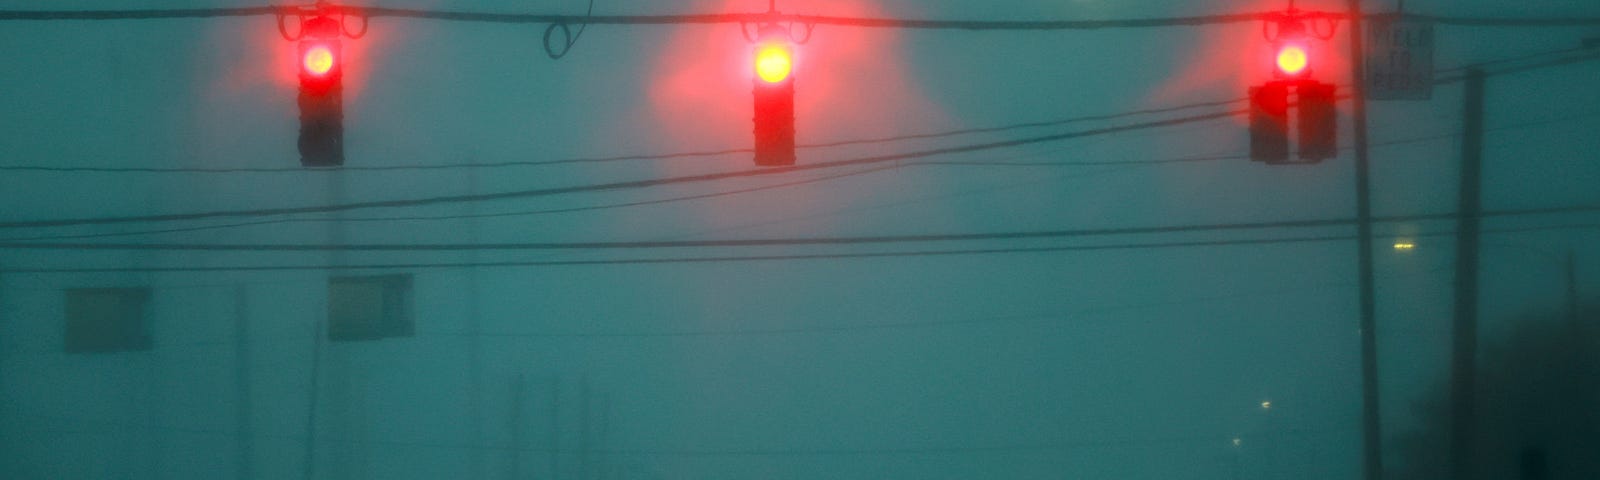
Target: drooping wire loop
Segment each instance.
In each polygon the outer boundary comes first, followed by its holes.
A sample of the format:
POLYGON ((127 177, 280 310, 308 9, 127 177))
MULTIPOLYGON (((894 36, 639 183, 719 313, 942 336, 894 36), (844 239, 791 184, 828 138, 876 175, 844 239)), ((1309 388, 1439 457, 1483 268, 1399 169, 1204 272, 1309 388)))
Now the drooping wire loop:
POLYGON ((571 29, 568 21, 564 18, 559 19, 548 26, 543 35, 543 47, 548 57, 557 60, 567 55, 586 29, 593 14, 594 0, 590 0, 583 22, 575 34, 571 29), (552 35, 559 26, 562 36, 559 52, 555 47, 556 44, 552 42, 552 35))
POLYGON ((283 38, 288 41, 299 41, 304 35, 304 15, 294 11, 297 26, 295 34, 292 35, 287 31, 285 19, 290 13, 281 11, 276 13, 276 18, 278 30, 283 38))
POLYGON ((1339 17, 1323 12, 1310 12, 1297 10, 1291 7, 1288 11, 1280 13, 1277 12, 1266 14, 1262 26, 1263 38, 1270 42, 1276 42, 1307 36, 1321 40, 1331 40, 1336 33, 1339 17))
POLYGON ((352 13, 349 7, 335 6, 324 0, 319 0, 314 6, 304 7, 289 7, 275 12, 276 20, 279 33, 286 41, 298 41, 309 35, 321 37, 332 37, 343 36, 353 39, 364 37, 368 30, 370 17, 364 13, 352 13), (353 32, 348 28, 348 19, 351 15, 361 19, 359 31, 353 32), (296 19, 296 30, 292 35, 287 27, 286 18, 291 16, 296 19), (336 12, 339 20, 332 20, 336 12))
POLYGON ((742 36, 750 43, 756 43, 768 37, 775 31, 783 31, 782 35, 790 42, 797 45, 803 45, 810 41, 816 25, 815 21, 800 21, 799 24, 803 29, 805 36, 801 37, 796 35, 795 21, 781 22, 775 21, 764 21, 756 24, 755 34, 752 34, 750 28, 751 22, 745 21, 739 22, 742 36))
POLYGON ((361 27, 358 33, 353 33, 348 30, 347 13, 341 9, 340 26, 341 33, 351 39, 360 39, 367 33, 370 22, 370 17, 365 14, 360 14, 354 15, 361 19, 361 27))

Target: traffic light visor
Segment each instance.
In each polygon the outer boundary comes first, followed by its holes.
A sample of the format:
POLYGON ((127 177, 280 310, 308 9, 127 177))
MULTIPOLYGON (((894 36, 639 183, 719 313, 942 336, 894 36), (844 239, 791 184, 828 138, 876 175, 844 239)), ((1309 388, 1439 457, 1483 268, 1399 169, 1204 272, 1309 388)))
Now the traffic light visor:
POLYGON ((785 45, 777 44, 768 44, 760 46, 757 52, 755 63, 756 73, 761 80, 771 84, 781 82, 789 77, 792 67, 792 60, 790 51, 785 45))

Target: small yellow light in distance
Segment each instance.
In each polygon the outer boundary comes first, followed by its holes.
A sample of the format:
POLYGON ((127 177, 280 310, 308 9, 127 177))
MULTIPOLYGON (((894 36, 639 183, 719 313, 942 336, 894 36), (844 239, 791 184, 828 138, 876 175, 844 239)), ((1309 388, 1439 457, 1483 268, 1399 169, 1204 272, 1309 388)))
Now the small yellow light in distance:
POLYGON ((1261 408, 1266 409, 1270 409, 1271 407, 1271 402, 1269 401, 1265 401, 1261 402, 1261 408))
POLYGON ((758 51, 756 61, 756 68, 758 76, 764 81, 770 83, 777 83, 783 81, 789 76, 792 65, 789 50, 783 45, 768 45, 761 47, 758 51))
POLYGON ((1407 241, 1399 241, 1393 244, 1393 248, 1398 252, 1408 252, 1414 250, 1415 244, 1411 242, 1407 241))

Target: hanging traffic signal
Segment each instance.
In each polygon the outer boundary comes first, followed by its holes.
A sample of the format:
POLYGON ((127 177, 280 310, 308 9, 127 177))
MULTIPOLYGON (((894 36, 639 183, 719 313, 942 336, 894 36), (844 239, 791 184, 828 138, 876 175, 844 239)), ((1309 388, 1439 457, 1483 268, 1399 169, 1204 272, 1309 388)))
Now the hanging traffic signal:
POLYGON ((795 147, 794 82, 792 72, 794 65, 794 53, 787 29, 776 25, 767 25, 762 27, 755 47, 753 88, 754 106, 755 164, 762 166, 794 166, 796 159, 795 147))
POLYGON ((340 39, 342 23, 328 15, 319 15, 302 21, 302 34, 299 40, 299 74, 300 86, 298 98, 300 113, 300 130, 298 144, 302 165, 309 167, 330 167, 343 165, 342 86, 342 55, 340 39))
POLYGON ((1288 84, 1284 82, 1270 82, 1262 86, 1250 88, 1250 153, 1252 161, 1261 161, 1270 164, 1287 163, 1289 156, 1288 133, 1288 84))
POLYGON ((1292 8, 1286 13, 1275 15, 1264 28, 1263 33, 1272 46, 1272 80, 1250 89, 1250 152, 1252 160, 1270 164, 1313 163, 1337 156, 1337 119, 1334 86, 1318 82, 1312 78, 1313 40, 1326 41, 1333 36, 1333 22, 1324 15, 1299 11, 1292 8), (1297 114, 1294 118, 1298 144, 1297 161, 1291 162, 1289 135, 1290 126, 1289 101, 1291 88, 1297 97, 1297 114), (1327 20, 1326 34, 1319 28, 1307 29, 1308 22, 1315 27, 1317 19, 1327 20))
POLYGON ((1313 162, 1336 157, 1338 153, 1337 140, 1337 123, 1335 85, 1307 81, 1298 85, 1298 138, 1299 144, 1298 159, 1313 162))

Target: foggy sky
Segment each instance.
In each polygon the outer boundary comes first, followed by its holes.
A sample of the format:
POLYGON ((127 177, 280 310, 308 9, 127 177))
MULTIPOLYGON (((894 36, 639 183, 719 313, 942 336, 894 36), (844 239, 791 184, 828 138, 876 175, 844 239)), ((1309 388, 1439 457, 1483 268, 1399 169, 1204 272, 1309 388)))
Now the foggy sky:
MULTIPOLYGON (((841 260, 417 271, 417 352, 398 369, 369 375, 366 356, 335 356, 330 367, 351 392, 395 392, 374 404, 416 422, 400 425, 327 413, 338 428, 418 442, 510 436, 500 417, 477 427, 425 420, 442 409, 504 409, 517 374, 538 386, 557 377, 570 396, 582 377, 610 397, 610 462, 620 478, 1230 478, 1236 461, 1248 479, 1311 471, 1319 479, 1359 475, 1360 394, 1354 242, 1316 242, 1218 247, 841 260), (468 353, 512 361, 477 366, 478 405, 429 387, 461 384, 468 353)), ((545 25, 497 25, 379 18, 366 39, 347 40, 346 165, 461 164, 748 148, 750 96, 737 26, 591 26, 561 61, 547 58, 539 43, 545 25)), ((293 224, 107 239, 174 243, 471 243, 811 237, 1104 228, 1352 217, 1355 206, 1351 155, 1315 165, 1271 167, 1243 160, 1128 166, 1010 166, 917 165, 749 194, 639 207, 476 220, 293 224)), ((123 22, 0 22, 1 164, 172 167, 296 167, 293 45, 279 38, 271 17, 123 22)), ((796 65, 799 142, 812 143, 1006 125, 1239 98, 1264 71, 1241 65, 1263 41, 1253 25, 1039 32, 924 31, 819 27, 796 65)), ((53 311, 28 293, 71 285, 172 287, 166 312, 209 328, 170 328, 157 343, 229 339, 227 328, 199 320, 229 302, 232 284, 252 285, 260 338, 303 335, 327 273, 5 274, 4 268, 476 261, 884 251, 997 246, 972 243, 763 249, 346 254, 0 251, 0 306, 1 408, 20 412, 53 402, 52 378, 24 374, 32 367, 68 377, 78 371, 32 356, 60 346, 52 323, 15 320, 53 311)), ((244 174, 0 173, 1 221, 296 206, 580 185, 753 168, 744 154, 710 158, 463 170, 244 174)), ((1492 78, 1488 85, 1483 202, 1485 210, 1597 204, 1600 141, 1594 63, 1492 78)), ((1392 433, 1411 426, 1413 403, 1448 367, 1453 247, 1449 237, 1420 238, 1411 254, 1388 248, 1418 232, 1452 230, 1452 221, 1377 226, 1378 315, 1384 427, 1392 433)), ((1589 229, 1484 236, 1482 331, 1492 337, 1513 314, 1561 308, 1562 254, 1575 248, 1581 292, 1594 299, 1598 237, 1589 229)), ((938 19, 1082 19, 1162 17, 1262 10, 1279 3, 1168 1, 786 0, 781 11, 938 19)), ((933 158, 955 162, 1132 161, 1245 153, 1247 126, 1235 119, 933 158)), ((1372 149, 1373 209, 1378 216, 1454 212, 1460 138, 1451 137, 1372 149)), ((839 172, 829 170, 617 192, 338 213, 344 218, 508 212, 625 203, 756 187, 839 172)), ((1573 47, 1600 30, 1438 26, 1438 68, 1573 47)), ((1436 87, 1431 101, 1370 103, 1374 143, 1455 134, 1461 127, 1461 85, 1436 87)), ((1116 125, 1118 120, 888 144, 801 150, 801 164, 1116 125)), ((1589 2, 1407 1, 1411 12, 1462 16, 1600 16, 1589 2)), ((1012 247, 1350 234, 1342 228, 1007 242, 1012 247)), ((581 0, 365 2, 368 6, 582 14, 581 0)), ((652 14, 765 9, 765 1, 600 1, 596 14, 652 14)), ((147 1, 0 1, 0 9, 149 8, 147 1)), ((305 344, 257 349, 292 371, 261 370, 262 380, 299 378, 305 344)), ((1486 219, 1485 228, 1588 223, 1585 214, 1486 219)), ((4 238, 149 229, 133 225, 3 230, 4 238)), ((416 472, 375 460, 344 475, 441 477, 452 470, 416 472)), ((156 398, 204 396, 208 386, 172 380, 154 387, 156 398)), ((256 399, 259 409, 293 411, 304 397, 284 382, 285 395, 256 399)), ((165 0, 159 7, 253 6, 259 3, 165 0)), ((377 452, 367 454, 454 459, 450 451, 377 452)), ((1329 51, 1349 62, 1343 24, 1329 51)), ((1329 70, 1319 76, 1348 90, 1349 73, 1329 70)), ((1301 1, 1302 9, 1341 9, 1344 1, 1301 1)), ((1348 103, 1340 103, 1342 144, 1350 139, 1348 103)), ((31 460, 0 454, 0 472, 31 460)), ((176 406, 161 418, 186 427, 186 415, 176 406)), ((294 460, 297 446, 261 445, 294 460)), ((329 442, 330 456, 363 450, 329 442)), ((160 361, 185 365, 181 348, 160 361)), ((295 436, 294 424, 267 433, 295 436)))

